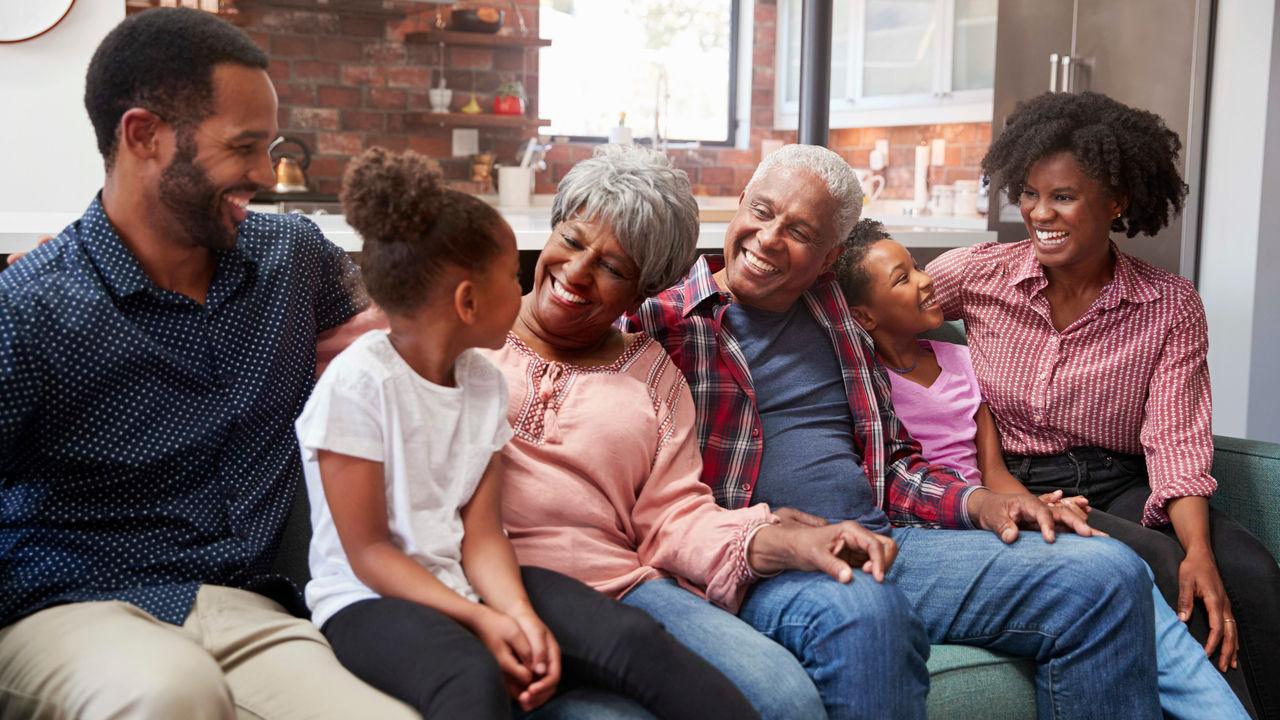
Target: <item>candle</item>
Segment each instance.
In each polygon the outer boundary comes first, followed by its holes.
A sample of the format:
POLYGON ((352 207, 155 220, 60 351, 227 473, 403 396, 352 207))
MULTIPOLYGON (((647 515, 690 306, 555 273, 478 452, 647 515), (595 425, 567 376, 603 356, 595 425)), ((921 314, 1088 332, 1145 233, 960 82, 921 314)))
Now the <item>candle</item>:
POLYGON ((915 148, 915 171, 914 182, 913 205, 917 212, 923 211, 928 204, 928 189, 927 185, 929 162, 929 149, 926 145, 922 144, 915 148))

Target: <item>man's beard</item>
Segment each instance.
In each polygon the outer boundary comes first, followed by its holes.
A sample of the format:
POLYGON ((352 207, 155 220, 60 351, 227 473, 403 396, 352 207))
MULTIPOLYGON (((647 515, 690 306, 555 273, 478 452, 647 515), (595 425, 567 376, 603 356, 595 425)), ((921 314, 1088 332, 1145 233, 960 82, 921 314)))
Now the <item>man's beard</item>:
POLYGON ((235 246, 238 236, 237 224, 227 225, 222 192, 213 186, 205 172, 194 163, 195 151, 193 136, 188 132, 179 132, 176 152, 170 163, 162 172, 159 187, 159 199, 170 211, 173 218, 185 232, 189 240, 195 244, 212 250, 227 249, 235 246))

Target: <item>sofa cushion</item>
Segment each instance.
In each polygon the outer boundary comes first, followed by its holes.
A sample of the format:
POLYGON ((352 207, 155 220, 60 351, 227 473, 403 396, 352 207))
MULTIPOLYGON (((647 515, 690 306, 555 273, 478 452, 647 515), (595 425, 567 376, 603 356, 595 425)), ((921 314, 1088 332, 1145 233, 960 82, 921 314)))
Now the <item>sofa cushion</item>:
POLYGON ((946 718, 996 720, 1030 720, 1036 717, 1035 665, 1032 661, 974 647, 959 645, 933 645, 928 663, 931 684, 927 702, 927 716, 935 720, 946 718))
POLYGON ((1280 558, 1280 507, 1274 500, 1280 497, 1280 444, 1221 436, 1214 436, 1215 449, 1212 473, 1219 483, 1219 487, 1211 499, 1212 506, 1224 512, 1245 527, 1257 537, 1275 558, 1280 558))

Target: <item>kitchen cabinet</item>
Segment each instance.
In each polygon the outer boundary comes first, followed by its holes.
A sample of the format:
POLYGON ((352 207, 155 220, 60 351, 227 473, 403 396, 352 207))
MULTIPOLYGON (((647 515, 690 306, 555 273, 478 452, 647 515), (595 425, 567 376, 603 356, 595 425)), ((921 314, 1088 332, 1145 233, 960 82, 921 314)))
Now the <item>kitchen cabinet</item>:
MULTIPOLYGON (((1182 214, 1155 237, 1139 236, 1118 241, 1122 249, 1167 270, 1194 279, 1198 252, 1199 218, 1205 118, 1211 0, 1166 1, 1157 0, 999 0, 992 134, 996 138, 1017 102, 1045 92, 1100 92, 1128 105, 1154 112, 1179 136, 1183 146, 1183 179, 1190 188, 1182 214)), ((1026 231, 1017 208, 1005 205, 998 213, 994 205, 1005 198, 993 195, 989 226, 1004 242, 1025 239, 1026 231)))
MULTIPOLYGON (((831 105, 831 128, 986 121, 991 117, 997 0, 852 0, 834 3, 832 22, 831 105)), ((778 0, 777 73, 775 77, 775 125, 780 128, 795 128, 798 120, 801 0, 778 0)))

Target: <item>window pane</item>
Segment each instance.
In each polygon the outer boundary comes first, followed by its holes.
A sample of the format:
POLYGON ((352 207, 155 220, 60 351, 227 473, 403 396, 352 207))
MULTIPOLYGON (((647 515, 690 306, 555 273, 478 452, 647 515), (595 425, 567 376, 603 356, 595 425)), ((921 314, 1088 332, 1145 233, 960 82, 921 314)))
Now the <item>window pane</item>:
POLYGON ((868 97, 932 92, 938 27, 935 0, 866 0, 866 28, 863 73, 863 95, 868 97))
MULTIPOLYGON (((832 101, 853 97, 852 69, 856 64, 850 30, 852 7, 851 2, 837 2, 833 4, 830 93, 832 101)), ((787 36, 784 52, 785 71, 787 75, 784 100, 788 102, 798 102, 799 94, 802 0, 792 0, 784 4, 787 14, 787 36)))
POLYGON ((953 50, 952 90, 985 89, 993 87, 997 10, 997 0, 955 0, 955 20, 956 28, 953 50))
POLYGON ((656 112, 662 135, 670 139, 728 141, 731 0, 542 0, 539 19, 541 36, 552 40, 552 45, 539 51, 539 114, 553 121, 547 133, 559 135, 605 136, 625 111, 626 122, 638 139, 654 134, 656 112))

